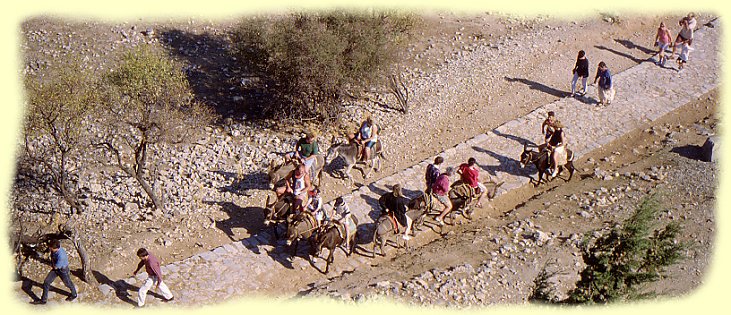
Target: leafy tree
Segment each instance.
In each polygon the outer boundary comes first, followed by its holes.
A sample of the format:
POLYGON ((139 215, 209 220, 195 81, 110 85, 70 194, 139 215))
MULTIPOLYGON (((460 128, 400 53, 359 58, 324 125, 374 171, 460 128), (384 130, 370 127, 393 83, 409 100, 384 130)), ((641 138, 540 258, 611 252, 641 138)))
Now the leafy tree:
MULTIPOLYGON (((40 203, 38 199, 56 195, 71 209, 66 215, 66 223, 58 226, 58 233, 53 233, 56 238, 70 238, 82 261, 82 270, 85 281, 95 281, 91 275, 91 263, 79 232, 75 227, 76 214, 82 213, 82 205, 77 194, 79 181, 78 171, 85 167, 84 155, 91 151, 86 123, 98 107, 100 98, 97 92, 98 84, 93 73, 86 70, 77 59, 70 57, 66 62, 54 71, 40 75, 29 75, 24 78, 27 103, 27 115, 24 124, 24 134, 18 161, 18 172, 13 192, 15 218, 19 218, 20 211, 29 210, 40 203)), ((31 242, 35 240, 40 242, 46 239, 39 236, 29 238, 24 237, 22 228, 17 238, 31 242)), ((45 210, 57 218, 62 211, 59 207, 45 210)))
POLYGON ((314 117, 327 118, 336 116, 341 110, 340 102, 348 95, 356 95, 375 84, 386 84, 387 74, 394 70, 399 57, 399 50, 409 38, 409 32, 417 21, 413 16, 384 11, 380 12, 360 13, 335 11, 323 13, 296 13, 270 20, 255 18, 243 21, 234 35, 234 43, 239 56, 246 68, 265 79, 273 97, 263 109, 263 113, 279 117, 308 118, 314 117))
POLYGON ((80 155, 86 152, 89 140, 84 123, 97 107, 99 100, 93 75, 80 66, 79 62, 72 60, 69 64, 43 76, 25 76, 25 83, 27 102, 27 115, 24 126, 24 141, 21 153, 19 168, 27 179, 42 183, 62 198, 71 209, 71 214, 81 212, 81 207, 76 193, 78 189, 77 181, 80 155))
POLYGON ((200 131, 200 126, 209 123, 212 117, 208 109, 195 102, 189 84, 180 68, 162 52, 155 50, 151 47, 144 45, 127 52, 123 57, 120 66, 106 76, 108 102, 104 116, 105 121, 100 124, 106 128, 103 141, 97 144, 113 153, 118 167, 137 181, 151 200, 155 208, 162 210, 164 205, 159 195, 154 192, 149 182, 155 180, 149 173, 148 157, 151 145, 158 143, 180 143, 189 139, 192 134, 200 131))

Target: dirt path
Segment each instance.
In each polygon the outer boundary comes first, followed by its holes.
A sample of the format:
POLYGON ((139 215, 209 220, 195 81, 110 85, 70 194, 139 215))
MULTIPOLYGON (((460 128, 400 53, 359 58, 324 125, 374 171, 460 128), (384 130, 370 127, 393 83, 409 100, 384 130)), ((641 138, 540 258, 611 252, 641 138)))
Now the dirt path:
MULTIPOLYGON (((486 132, 506 121, 519 117, 542 105, 556 100, 566 94, 576 51, 585 49, 590 60, 591 76, 598 61, 604 60, 616 74, 652 56, 648 52, 656 26, 661 21, 675 21, 675 16, 626 16, 618 23, 610 23, 597 16, 584 20, 571 21, 542 18, 530 20, 520 20, 492 15, 458 16, 444 14, 430 19, 421 40, 406 53, 414 56, 409 72, 415 94, 413 110, 406 116, 369 104, 365 105, 385 127, 384 137, 391 159, 382 172, 367 182, 372 182, 418 162, 477 134, 486 132)), ((124 278, 135 263, 128 252, 133 244, 147 244, 167 262, 176 261, 230 243, 232 239, 246 239, 261 228, 258 216, 245 216, 219 205, 204 205, 202 210, 191 214, 191 221, 201 222, 204 227, 196 229, 191 237, 183 237, 168 247, 156 241, 171 233, 180 234, 179 227, 172 223, 153 227, 137 224, 122 227, 117 230, 101 229, 106 233, 94 246, 102 258, 97 263, 105 275, 113 279, 124 278), (226 230, 213 224, 222 220, 233 225, 226 230), (120 240, 120 246, 108 246, 113 240, 120 240)), ((243 195, 234 195, 230 201, 233 210, 259 207, 268 191, 261 190, 243 195)), ((328 200, 352 190, 337 179, 328 178, 322 188, 328 200)), ((533 192, 526 190, 505 201, 498 200, 495 206, 499 209, 516 205, 531 197, 533 192)), ((279 280, 270 284, 267 293, 288 295, 295 293, 289 289, 291 282, 279 280)), ((263 135, 291 136, 284 131, 273 132, 261 130, 263 135)), ((426 259, 434 258, 429 248, 417 251, 426 259)), ((361 107, 353 107, 352 119, 360 119, 361 107)), ((444 255, 457 261, 466 257, 457 255, 444 255)), ((706 15, 699 19, 700 25, 711 18, 706 15)), ((235 140, 228 145, 240 145, 235 140)), ((367 274, 361 280, 370 281, 367 274)), ((356 171, 356 181, 361 179, 356 171)))

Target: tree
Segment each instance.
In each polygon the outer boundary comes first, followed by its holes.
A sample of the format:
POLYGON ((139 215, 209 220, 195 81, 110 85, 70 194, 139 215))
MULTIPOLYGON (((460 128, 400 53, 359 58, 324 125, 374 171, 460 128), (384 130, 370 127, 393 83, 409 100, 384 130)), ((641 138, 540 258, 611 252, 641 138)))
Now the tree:
POLYGON ((271 20, 257 18, 243 21, 234 35, 234 44, 241 61, 247 63, 243 66, 264 79, 273 97, 261 111, 276 117, 301 118, 330 118, 338 115, 342 109, 341 102, 346 95, 357 95, 375 85, 388 84, 386 78, 398 61, 400 49, 410 37, 409 33, 416 21, 415 17, 386 11, 362 13, 336 11, 323 13, 297 13, 271 20))
MULTIPOLYGON (((95 280, 91 276, 91 261, 87 253, 80 234, 73 225, 76 215, 82 212, 82 206, 78 197, 78 171, 86 165, 83 156, 90 151, 87 121, 93 115, 99 104, 98 83, 95 76, 84 68, 79 60, 72 58, 55 70, 43 75, 29 75, 24 78, 27 102, 27 114, 24 126, 24 138, 18 163, 18 172, 13 192, 15 201, 13 207, 21 228, 18 235, 18 244, 35 242, 40 243, 47 240, 47 235, 38 234, 40 230, 32 237, 23 234, 22 221, 18 216, 20 211, 38 206, 39 200, 33 199, 57 196, 69 207, 65 221, 72 223, 59 227, 58 237, 71 239, 82 261, 83 279, 88 282, 95 280)), ((62 211, 58 207, 49 211, 55 219, 62 211)), ((19 274, 22 263, 17 265, 19 274)))
POLYGON ((149 173, 148 158, 151 146, 158 143, 178 143, 186 141, 192 133, 199 132, 201 125, 209 123, 212 117, 209 110, 194 101, 191 89, 185 76, 179 67, 162 52, 144 45, 127 52, 123 57, 120 66, 106 76, 108 102, 105 109, 104 122, 99 123, 105 127, 104 139, 97 144, 113 153, 116 164, 120 169, 137 181, 151 200, 154 207, 161 210, 165 207, 161 198, 152 188, 150 184, 156 180, 149 173))
POLYGON ((93 75, 81 67, 78 62, 72 59, 70 63, 44 76, 26 76, 25 81, 28 108, 24 128, 24 142, 21 152, 21 169, 31 179, 42 182, 63 199, 70 208, 72 214, 81 211, 77 194, 77 172, 81 167, 79 158, 88 147, 88 135, 84 122, 91 116, 98 106, 99 99, 93 75))
MULTIPOLYGON (((658 229, 654 228, 653 223, 656 219, 660 206, 657 195, 653 194, 644 199, 638 206, 632 216, 621 225, 617 225, 608 233, 597 238, 593 242, 588 238, 584 239, 582 251, 582 258, 586 266, 581 272, 575 288, 569 292, 568 298, 560 302, 573 304, 582 303, 605 303, 634 300, 650 296, 654 293, 643 291, 645 285, 656 281, 665 276, 666 268, 680 261, 687 245, 678 241, 677 238, 681 230, 677 223, 671 222, 658 229)), ((544 291, 546 278, 536 280, 536 292, 544 291)), ((533 295, 540 299, 540 295, 533 295)), ((548 274, 542 271, 542 275, 548 274)))

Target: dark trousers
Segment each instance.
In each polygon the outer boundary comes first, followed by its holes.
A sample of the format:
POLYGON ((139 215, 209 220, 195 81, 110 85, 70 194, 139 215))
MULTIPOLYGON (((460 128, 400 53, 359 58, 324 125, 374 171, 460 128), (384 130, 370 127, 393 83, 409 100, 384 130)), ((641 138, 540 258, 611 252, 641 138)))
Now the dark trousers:
POLYGON ((48 274, 44 281, 43 286, 43 291, 41 299, 43 301, 47 301, 48 292, 52 283, 56 278, 56 277, 60 277, 65 285, 71 290, 71 296, 76 298, 77 294, 76 289, 70 278, 70 272, 67 266, 66 268, 56 269, 51 270, 48 274))

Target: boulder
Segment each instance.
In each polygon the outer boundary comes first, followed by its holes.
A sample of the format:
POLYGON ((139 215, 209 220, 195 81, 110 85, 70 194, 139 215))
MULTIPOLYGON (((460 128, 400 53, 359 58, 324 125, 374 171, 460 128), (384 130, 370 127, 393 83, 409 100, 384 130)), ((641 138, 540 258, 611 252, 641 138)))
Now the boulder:
POLYGON ((702 147, 702 154, 701 156, 704 161, 711 162, 716 162, 719 160, 720 148, 720 137, 716 135, 708 137, 702 147))

